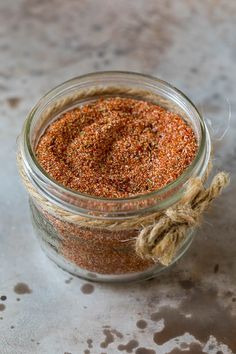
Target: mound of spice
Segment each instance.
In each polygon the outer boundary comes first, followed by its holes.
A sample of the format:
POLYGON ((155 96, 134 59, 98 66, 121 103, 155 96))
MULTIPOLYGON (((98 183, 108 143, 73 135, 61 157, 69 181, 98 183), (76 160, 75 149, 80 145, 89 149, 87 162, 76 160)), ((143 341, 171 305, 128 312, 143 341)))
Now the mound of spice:
MULTIPOLYGON (((36 149, 36 155, 39 162, 48 174, 61 184, 71 189, 92 195, 113 198, 127 197, 146 193, 160 189, 180 176, 194 158, 198 147, 196 138, 192 129, 180 116, 152 103, 128 98, 118 98, 101 99, 89 104, 68 111, 50 125, 41 138, 36 149)), ((100 274, 123 274, 143 271, 155 264, 150 260, 141 259, 134 251, 134 240, 138 234, 138 230, 113 231, 83 228, 76 224, 65 221, 53 215, 38 207, 41 215, 33 210, 34 223, 39 223, 44 232, 43 241, 67 261, 89 272, 94 272, 100 274)))
POLYGON ((38 160, 47 173, 64 186, 87 194, 111 198, 127 197, 160 189, 180 176, 193 159, 197 149, 197 142, 192 128, 178 115, 168 111, 157 105, 147 102, 125 98, 111 98, 107 99, 100 99, 93 103, 85 105, 67 112, 55 122, 51 124, 39 141, 36 151, 38 160))

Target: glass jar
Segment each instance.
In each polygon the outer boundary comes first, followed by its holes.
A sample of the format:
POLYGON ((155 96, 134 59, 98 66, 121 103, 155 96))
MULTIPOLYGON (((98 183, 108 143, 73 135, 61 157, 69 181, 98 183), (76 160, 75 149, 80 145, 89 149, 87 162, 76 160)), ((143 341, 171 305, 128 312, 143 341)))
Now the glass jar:
MULTIPOLYGON (((180 200, 184 191, 184 187, 190 178, 197 176, 201 177, 205 175, 210 158, 211 144, 209 133, 205 123, 193 103, 181 92, 166 82, 144 75, 126 72, 99 72, 75 78, 58 86, 43 97, 36 105, 27 118, 19 139, 19 151, 24 172, 39 197, 36 198, 34 193, 30 193, 30 207, 33 224, 43 249, 50 259, 62 268, 73 274, 90 280, 103 281, 128 281, 139 280, 154 276, 166 267, 149 259, 143 259, 135 253, 134 242, 140 230, 135 229, 109 230, 101 225, 107 221, 123 221, 166 209, 180 200), (117 96, 148 100, 160 105, 167 109, 179 114, 190 124, 196 135, 199 147, 195 159, 178 179, 159 190, 144 195, 140 195, 119 199, 111 199, 88 195, 65 188, 50 177, 41 167, 38 163, 34 153, 38 142, 47 127, 63 113, 67 110, 96 100, 99 96, 106 97, 117 96), (58 216, 53 208, 48 208, 48 204, 59 208, 62 212, 58 216), (73 221, 73 215, 77 221, 79 216, 85 221, 83 224, 73 221), (115 87, 120 94, 112 94, 110 89, 115 87), (95 221, 98 226, 90 226, 90 220, 95 221), (62 217, 64 210, 65 215, 70 214, 70 219, 62 217), (99 95, 93 92, 101 92, 99 95)), ((185 240, 176 253, 171 264, 181 257, 192 242, 194 232, 192 228, 186 236, 185 240)))

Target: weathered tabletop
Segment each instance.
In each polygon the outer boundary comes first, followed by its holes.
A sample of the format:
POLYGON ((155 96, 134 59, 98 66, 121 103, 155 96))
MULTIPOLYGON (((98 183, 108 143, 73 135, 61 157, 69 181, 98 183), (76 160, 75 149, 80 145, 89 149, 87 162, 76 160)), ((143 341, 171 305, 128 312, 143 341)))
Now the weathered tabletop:
POLYGON ((0 219, 0 354, 68 354, 135 353, 139 354, 168 353, 236 353, 236 176, 236 121, 235 117, 236 97, 236 53, 235 34, 236 4, 235 0, 181 1, 132 1, 122 0, 116 1, 96 0, 74 1, 0 0, 0 170, 1 186, 0 219), (91 287, 81 288, 87 282, 70 276, 52 264, 43 254, 34 235, 30 222, 26 194, 18 178, 15 161, 16 139, 28 111, 44 92, 67 79, 87 72, 110 69, 138 71, 152 74, 171 82, 189 95, 212 120, 215 127, 228 119, 226 99, 231 103, 232 119, 226 138, 215 146, 215 165, 218 170, 223 168, 231 172, 231 185, 210 211, 188 253, 170 270, 156 279, 139 284, 118 285, 95 284, 91 287))

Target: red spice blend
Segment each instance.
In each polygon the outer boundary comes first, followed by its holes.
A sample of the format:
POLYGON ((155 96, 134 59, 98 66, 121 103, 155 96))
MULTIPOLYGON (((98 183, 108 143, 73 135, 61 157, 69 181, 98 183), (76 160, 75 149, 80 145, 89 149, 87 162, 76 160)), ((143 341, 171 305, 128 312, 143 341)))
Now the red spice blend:
POLYGON ((39 162, 49 175, 66 187, 75 190, 92 195, 113 198, 128 197, 133 195, 142 194, 160 189, 180 176, 194 158, 198 147, 195 135, 192 129, 180 116, 152 103, 128 98, 118 98, 102 99, 67 112, 50 125, 40 140, 36 150, 36 155, 39 162))
MULTIPOLYGON (((118 98, 101 99, 89 104, 68 111, 50 125, 41 138, 36 149, 36 155, 39 162, 49 175, 64 186, 87 194, 111 198, 127 197, 139 194, 143 194, 160 189, 180 176, 196 155, 198 146, 196 138, 192 129, 180 116, 152 103, 128 98, 118 98)), ((46 227, 45 236, 45 241, 49 247, 53 248, 68 261, 85 270, 101 274, 122 274, 143 271, 154 265, 154 261, 141 259, 134 251, 134 241, 138 234, 138 230, 112 231, 83 228, 76 224, 62 220, 38 207, 39 211, 45 218, 50 225, 46 227), (50 235, 49 229, 53 230, 50 235)))

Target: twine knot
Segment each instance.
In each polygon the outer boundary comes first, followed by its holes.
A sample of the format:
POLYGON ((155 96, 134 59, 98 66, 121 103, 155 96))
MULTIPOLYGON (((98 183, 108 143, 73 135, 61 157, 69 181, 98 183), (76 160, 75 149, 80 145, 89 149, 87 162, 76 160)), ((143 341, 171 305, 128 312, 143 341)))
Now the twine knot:
POLYGON ((167 209, 165 213, 165 214, 172 224, 176 223, 181 224, 185 224, 189 226, 193 226, 197 224, 199 219, 199 217, 198 213, 193 210, 190 205, 182 205, 184 206, 179 206, 172 208, 167 209))
POLYGON ((213 179, 209 187, 205 189, 203 182, 200 178, 194 178, 189 181, 183 197, 179 203, 165 210, 164 212, 153 224, 143 228, 136 240, 136 251, 142 258, 150 258, 164 265, 170 264, 176 252, 183 243, 188 230, 199 225, 200 223, 202 214, 209 206, 214 199, 220 194, 223 189, 229 182, 229 178, 228 174, 224 172, 219 172, 213 179))

